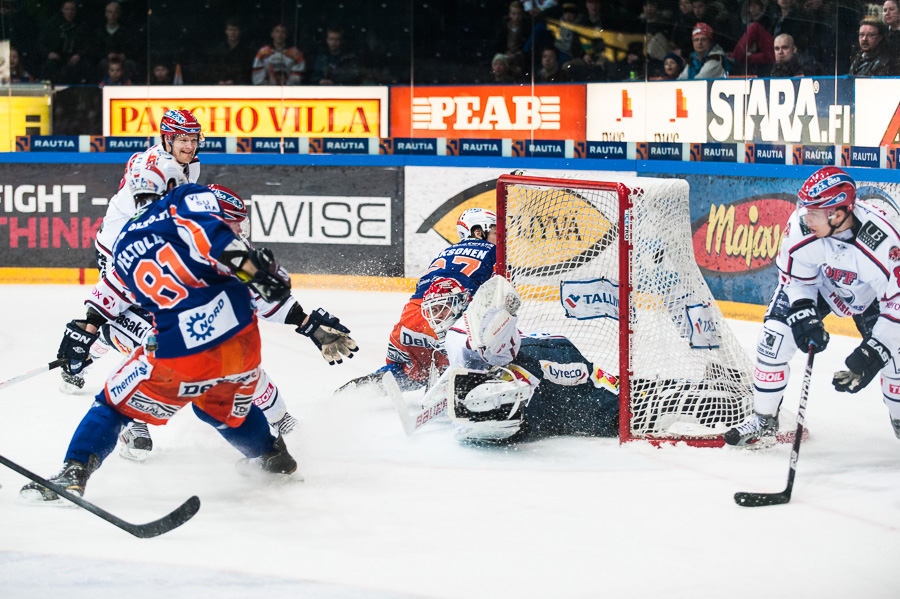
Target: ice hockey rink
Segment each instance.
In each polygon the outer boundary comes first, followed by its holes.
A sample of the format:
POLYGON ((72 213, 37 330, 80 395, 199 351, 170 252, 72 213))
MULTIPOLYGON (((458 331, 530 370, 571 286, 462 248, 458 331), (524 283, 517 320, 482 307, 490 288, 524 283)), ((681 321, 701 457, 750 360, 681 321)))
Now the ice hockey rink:
MULTIPOLYGON (((277 486, 239 477, 233 465, 240 455, 187 408, 166 427, 153 429, 155 452, 143 465, 112 455, 88 483, 86 499, 130 522, 141 523, 159 518, 195 494, 203 501, 199 513, 182 527, 155 539, 138 540, 80 508, 23 504, 17 495, 26 478, 0 466, 0 597, 7 599, 61 596, 71 598, 233 598, 280 597, 344 599, 431 598, 657 598, 745 597, 896 598, 900 593, 900 441, 893 436, 877 382, 857 395, 835 394, 829 381, 859 340, 836 336, 816 360, 807 414, 811 437, 801 448, 793 499, 787 505, 747 509, 734 504, 735 491, 781 491, 786 484, 790 446, 755 451, 651 446, 638 442, 620 446, 616 439, 558 438, 502 449, 469 448, 454 441, 449 421, 436 421, 407 437, 388 398, 360 392, 331 396, 336 387, 383 364, 387 336, 408 294, 298 289, 295 294, 306 308, 325 307, 349 326, 362 349, 355 359, 329 368, 311 343, 288 327, 263 323, 263 364, 284 393, 289 409, 302 423, 286 440, 306 481, 277 486)), ((72 433, 93 397, 58 392, 59 375, 54 371, 0 391, 0 454, 43 476, 56 475, 72 433)), ((66 322, 81 315, 86 286, 0 286, 0 381, 53 360, 66 322)), ((785 405, 795 410, 806 356, 796 356, 785 405)), ((95 393, 119 358, 108 356, 88 372, 88 385, 95 393)), ((730 321, 747 352, 753 350, 759 323, 730 321)))

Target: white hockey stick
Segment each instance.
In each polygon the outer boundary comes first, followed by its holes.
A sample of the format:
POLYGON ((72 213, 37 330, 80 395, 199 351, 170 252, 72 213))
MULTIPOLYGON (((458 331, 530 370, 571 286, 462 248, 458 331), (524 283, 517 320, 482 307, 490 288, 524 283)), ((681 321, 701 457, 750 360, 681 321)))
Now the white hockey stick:
POLYGON ((43 366, 32 370, 2 382, 0 382, 0 390, 2 390, 13 385, 63 365, 67 361, 64 359, 58 359, 43 366))
POLYGON ((426 394, 423 400, 426 406, 412 413, 408 408, 397 383, 392 374, 387 372, 382 380, 383 387, 390 397, 398 414, 405 433, 411 435, 423 426, 445 412, 447 407, 447 397, 444 384, 439 380, 426 394))

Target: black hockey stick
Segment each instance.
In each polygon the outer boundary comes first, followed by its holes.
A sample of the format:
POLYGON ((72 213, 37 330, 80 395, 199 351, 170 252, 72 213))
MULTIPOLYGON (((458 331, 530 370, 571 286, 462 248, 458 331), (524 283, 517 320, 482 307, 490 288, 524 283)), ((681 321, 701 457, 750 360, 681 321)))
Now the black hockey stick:
POLYGON ((785 504, 790 501, 795 475, 800 446, 802 437, 806 406, 814 359, 814 351, 810 345, 807 365, 805 370, 797 416, 797 427, 793 443, 789 467, 788 479, 786 489, 779 493, 763 493, 737 492, 734 496, 734 500, 738 505, 746 507, 754 507, 785 504))
POLYGON ((29 471, 0 455, 0 463, 35 482, 51 490, 63 498, 96 515, 117 527, 139 538, 149 538, 161 535, 178 527, 192 518, 198 511, 200 507, 200 501, 197 496, 193 496, 172 512, 160 519, 144 524, 134 524, 127 522, 72 493, 29 471))
POLYGON ((2 382, 0 382, 0 390, 43 373, 61 366, 66 363, 67 359, 58 359, 41 367, 32 370, 2 382))

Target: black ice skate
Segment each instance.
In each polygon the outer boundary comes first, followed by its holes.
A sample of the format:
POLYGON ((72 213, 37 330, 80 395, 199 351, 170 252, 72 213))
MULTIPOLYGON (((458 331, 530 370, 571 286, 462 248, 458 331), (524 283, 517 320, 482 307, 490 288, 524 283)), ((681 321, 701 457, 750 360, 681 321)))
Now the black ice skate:
POLYGON ((60 371, 61 376, 60 391, 67 394, 79 394, 84 387, 85 383, 85 380, 83 375, 79 373, 74 375, 69 374, 63 371, 60 371))
POLYGON ((138 421, 132 421, 123 431, 118 438, 122 444, 119 451, 120 456, 127 459, 141 462, 147 459, 153 447, 152 441, 147 423, 138 421))
POLYGON ((725 443, 729 445, 741 447, 750 445, 756 443, 762 439, 770 440, 774 443, 776 434, 778 429, 778 416, 754 413, 746 422, 726 432, 724 436, 725 443))
POLYGON ((289 453, 282 437, 279 435, 273 445, 273 450, 255 458, 245 458, 238 461, 237 470, 243 476, 254 476, 263 473, 288 476, 293 474, 291 480, 303 480, 302 476, 295 474, 297 469, 297 463, 289 453))
MULTIPOLYGON (((100 466, 100 460, 98 456, 92 454, 89 459, 88 464, 74 460, 66 460, 60 473, 53 478, 47 479, 52 483, 75 495, 82 497, 89 477, 100 466)), ((25 499, 36 502, 52 502, 61 500, 58 494, 52 490, 32 481, 20 490, 20 496, 25 499)))

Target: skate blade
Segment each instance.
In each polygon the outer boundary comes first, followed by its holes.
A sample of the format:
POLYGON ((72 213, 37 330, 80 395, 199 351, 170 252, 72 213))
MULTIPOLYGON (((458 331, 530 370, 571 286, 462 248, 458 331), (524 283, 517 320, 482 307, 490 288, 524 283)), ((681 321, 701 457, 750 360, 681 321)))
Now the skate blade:
POLYGON ((38 489, 22 489, 19 493, 19 499, 21 503, 32 505, 43 505, 59 507, 78 507, 73 503, 53 493, 53 498, 48 498, 43 492, 38 489))
POLYGON ((297 468, 291 473, 273 473, 262 470, 248 460, 241 460, 236 463, 236 471, 240 476, 271 486, 278 486, 292 483, 303 482, 306 481, 297 468))
POLYGON ((146 461, 150 455, 151 451, 149 450, 131 449, 124 445, 119 449, 119 456, 124 459, 135 462, 142 463, 146 461))

